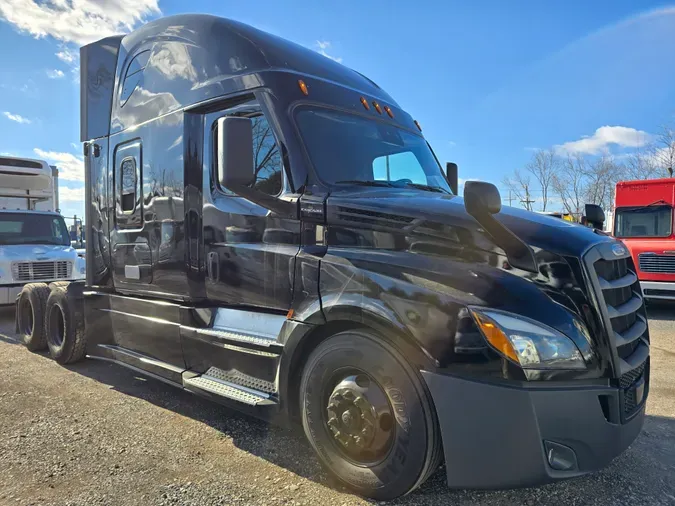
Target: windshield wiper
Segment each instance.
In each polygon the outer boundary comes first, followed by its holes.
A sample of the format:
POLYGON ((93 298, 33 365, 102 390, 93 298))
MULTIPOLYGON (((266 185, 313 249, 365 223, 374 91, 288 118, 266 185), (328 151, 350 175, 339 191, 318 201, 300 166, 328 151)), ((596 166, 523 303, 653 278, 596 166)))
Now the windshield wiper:
POLYGON ((395 186, 386 181, 372 180, 343 180, 341 181, 336 181, 335 184, 351 184, 365 186, 390 187, 395 186))
POLYGON ((407 182, 405 184, 406 187, 411 187, 427 191, 431 191, 440 193, 444 193, 449 194, 446 190, 440 187, 422 184, 407 182))
POLYGON ((57 245, 64 245, 63 242, 59 242, 47 240, 33 239, 35 240, 26 240, 15 243, 16 244, 38 244, 57 245))

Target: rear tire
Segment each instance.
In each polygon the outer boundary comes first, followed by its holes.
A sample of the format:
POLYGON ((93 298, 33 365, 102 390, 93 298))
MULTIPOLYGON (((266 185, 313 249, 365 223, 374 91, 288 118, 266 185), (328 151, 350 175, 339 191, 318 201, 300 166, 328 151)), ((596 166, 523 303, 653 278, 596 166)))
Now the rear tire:
POLYGON ((63 365, 76 362, 84 358, 86 345, 85 339, 83 317, 82 313, 76 309, 77 301, 68 297, 68 285, 64 286, 53 286, 47 302, 46 309, 45 327, 48 347, 50 354, 54 360, 63 365))
POLYGON ((16 317, 18 330, 25 346, 31 351, 35 352, 45 349, 47 345, 45 330, 45 312, 46 304, 49 294, 49 287, 44 283, 31 283, 24 286, 18 298, 16 309, 17 313, 16 317))
POLYGON ((378 500, 390 500, 413 491, 431 475, 440 461, 440 435, 431 398, 417 372, 394 347, 370 332, 355 330, 336 334, 319 345, 308 359, 300 384, 300 398, 303 427, 308 440, 329 472, 346 486, 358 494, 378 500), (376 413, 375 418, 367 413, 376 413))

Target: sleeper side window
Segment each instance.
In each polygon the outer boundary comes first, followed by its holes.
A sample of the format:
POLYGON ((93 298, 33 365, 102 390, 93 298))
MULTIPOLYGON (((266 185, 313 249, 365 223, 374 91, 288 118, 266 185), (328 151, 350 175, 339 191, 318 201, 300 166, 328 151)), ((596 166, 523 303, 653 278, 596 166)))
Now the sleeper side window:
POLYGON ((124 106, 131 95, 137 87, 142 86, 143 82, 143 72, 148 62, 151 52, 150 50, 146 50, 135 56, 127 68, 124 79, 120 99, 121 106, 124 106))

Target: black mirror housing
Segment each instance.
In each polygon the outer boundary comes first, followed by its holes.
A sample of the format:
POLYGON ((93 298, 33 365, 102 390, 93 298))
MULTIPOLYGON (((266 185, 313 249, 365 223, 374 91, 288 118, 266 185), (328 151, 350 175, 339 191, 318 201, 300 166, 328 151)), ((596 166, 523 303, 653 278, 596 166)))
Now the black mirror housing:
POLYGON ((218 179, 221 186, 234 191, 251 183, 254 177, 253 143, 252 120, 244 117, 228 116, 217 120, 217 163, 218 179))
POLYGON ((596 228, 602 228, 605 221, 605 215, 602 207, 596 204, 585 204, 585 213, 586 221, 592 225, 596 228))
POLYGON ((458 195, 458 167, 456 163, 452 162, 446 162, 446 178, 449 185, 454 195, 458 195))
POLYGON ((486 213, 493 214, 498 214, 501 210, 501 196, 496 186, 491 183, 478 181, 467 181, 464 186, 464 194, 465 206, 469 214, 473 215, 486 213))

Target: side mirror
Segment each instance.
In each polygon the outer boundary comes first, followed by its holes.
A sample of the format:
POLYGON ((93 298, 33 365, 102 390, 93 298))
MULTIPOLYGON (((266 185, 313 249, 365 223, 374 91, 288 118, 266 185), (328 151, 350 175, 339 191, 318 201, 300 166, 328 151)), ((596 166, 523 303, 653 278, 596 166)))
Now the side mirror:
POLYGON ((495 185, 487 182, 475 181, 466 181, 464 188, 464 194, 465 206, 468 213, 474 216, 487 213, 492 214, 500 213, 501 207, 501 197, 499 192, 495 185))
POLYGON ((511 266, 534 273, 538 272, 537 264, 532 249, 508 228, 493 216, 501 211, 501 197, 495 185, 486 182, 472 181, 467 181, 464 186, 464 204, 468 214, 472 216, 493 239, 495 243, 503 249, 511 266))
POLYGON ((602 207, 596 204, 585 204, 585 212, 586 222, 590 224, 595 228, 602 229, 605 221, 605 215, 602 207))
POLYGON ((446 162, 446 178, 453 193, 456 195, 458 194, 458 167, 456 163, 450 162, 446 162))
POLYGON ((217 124, 217 163, 218 179, 221 186, 228 189, 236 190, 249 184, 254 179, 253 141, 252 122, 250 118, 229 116, 218 119, 217 124))

